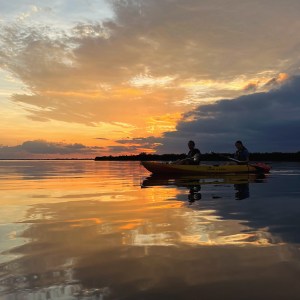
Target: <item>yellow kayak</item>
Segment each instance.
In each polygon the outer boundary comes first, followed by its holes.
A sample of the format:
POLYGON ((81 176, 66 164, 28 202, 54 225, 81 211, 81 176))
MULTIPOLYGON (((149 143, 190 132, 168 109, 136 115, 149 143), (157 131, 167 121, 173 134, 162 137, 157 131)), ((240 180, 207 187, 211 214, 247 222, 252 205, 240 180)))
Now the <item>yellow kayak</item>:
POLYGON ((256 164, 238 165, 207 165, 203 164, 197 165, 184 165, 172 164, 164 162, 142 161, 141 164, 149 171, 154 174, 161 174, 159 175, 168 174, 173 174, 190 175, 213 174, 227 174, 250 173, 267 173, 270 171, 270 167, 267 165, 262 163, 256 164))

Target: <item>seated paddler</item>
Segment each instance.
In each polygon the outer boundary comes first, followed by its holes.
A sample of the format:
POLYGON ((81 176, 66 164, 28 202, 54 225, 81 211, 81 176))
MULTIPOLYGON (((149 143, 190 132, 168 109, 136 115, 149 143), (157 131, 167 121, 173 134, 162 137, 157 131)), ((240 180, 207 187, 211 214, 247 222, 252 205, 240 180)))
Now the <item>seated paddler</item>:
POLYGON ((234 159, 238 160, 239 161, 238 164, 248 164, 249 162, 249 153, 247 149, 243 144, 242 141, 239 140, 235 142, 235 146, 237 150, 236 151, 234 155, 234 159))
POLYGON ((199 165, 200 163, 200 161, 201 153, 199 149, 195 148, 195 142, 192 140, 191 139, 188 143, 189 152, 188 153, 186 158, 173 162, 173 164, 177 164, 192 165, 199 165))

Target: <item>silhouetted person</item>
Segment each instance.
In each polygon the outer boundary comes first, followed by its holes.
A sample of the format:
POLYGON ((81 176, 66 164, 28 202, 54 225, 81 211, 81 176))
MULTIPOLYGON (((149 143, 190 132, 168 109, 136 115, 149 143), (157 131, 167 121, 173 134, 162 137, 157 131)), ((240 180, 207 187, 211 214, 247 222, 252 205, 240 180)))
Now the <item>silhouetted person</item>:
POLYGON ((237 149, 234 156, 235 159, 240 161, 239 165, 240 164, 247 164, 249 161, 249 153, 247 149, 243 144, 242 142, 238 140, 235 144, 236 149, 237 149))
POLYGON ((200 164, 200 159, 201 153, 199 149, 195 148, 195 142, 191 140, 188 143, 189 151, 186 158, 172 162, 175 164, 192 165, 196 165, 200 164))

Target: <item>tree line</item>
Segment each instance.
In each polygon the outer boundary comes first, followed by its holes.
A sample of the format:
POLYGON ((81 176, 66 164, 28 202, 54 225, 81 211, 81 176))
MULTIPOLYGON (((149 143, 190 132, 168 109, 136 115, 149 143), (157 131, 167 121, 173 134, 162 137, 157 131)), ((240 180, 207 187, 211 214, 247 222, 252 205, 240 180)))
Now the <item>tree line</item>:
MULTIPOLYGON (((99 156, 95 157, 95 161, 171 161, 185 158, 187 154, 150 154, 143 152, 137 155, 105 156, 99 156)), ((281 152, 268 152, 262 153, 258 152, 250 154, 250 160, 255 161, 300 161, 300 151, 291 153, 281 152)), ((201 155, 201 161, 226 161, 226 158, 221 156, 227 156, 232 157, 232 153, 220 153, 216 154, 210 153, 205 153, 201 155)))

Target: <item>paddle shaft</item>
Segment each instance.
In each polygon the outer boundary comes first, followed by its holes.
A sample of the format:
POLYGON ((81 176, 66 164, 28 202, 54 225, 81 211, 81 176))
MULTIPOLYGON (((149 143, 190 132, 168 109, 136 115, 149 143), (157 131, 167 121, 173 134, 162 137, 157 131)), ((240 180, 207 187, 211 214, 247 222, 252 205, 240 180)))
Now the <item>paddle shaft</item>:
MULTIPOLYGON (((231 160, 237 163, 244 163, 242 161, 235 159, 225 155, 220 154, 213 152, 211 152, 212 154, 217 155, 221 157, 225 158, 229 160, 231 160)), ((247 162, 246 164, 248 164, 247 162)))
MULTIPOLYGON (((238 163, 246 164, 255 168, 259 171, 264 171, 266 170, 262 167, 248 163, 249 162, 245 162, 229 157, 221 154, 216 154, 218 155, 221 157, 227 158, 227 159, 235 162, 238 163)), ((214 154, 215 154, 217 153, 211 152, 214 154)))

